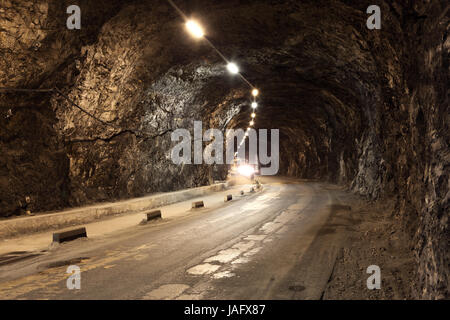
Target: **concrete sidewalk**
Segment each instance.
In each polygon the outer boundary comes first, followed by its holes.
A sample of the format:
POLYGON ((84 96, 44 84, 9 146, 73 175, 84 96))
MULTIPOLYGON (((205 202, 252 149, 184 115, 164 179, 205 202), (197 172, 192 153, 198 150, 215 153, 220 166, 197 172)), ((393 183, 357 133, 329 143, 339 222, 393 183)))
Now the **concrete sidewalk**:
POLYGON ((162 193, 154 195, 122 201, 106 203, 66 210, 54 213, 44 213, 33 216, 27 216, 14 218, 10 219, 0 220, 0 239, 6 239, 23 235, 50 230, 54 230, 93 222, 108 217, 126 214, 131 214, 176 203, 215 192, 224 190, 228 188, 228 183, 224 182, 213 185, 172 192, 162 193))
MULTIPOLYGON (((254 185, 239 185, 225 189, 213 192, 220 187, 212 188, 207 193, 205 189, 196 191, 203 194, 193 198, 168 205, 156 207, 162 211, 162 218, 167 220, 179 218, 193 212, 191 208, 192 201, 204 200, 206 210, 215 209, 225 205, 224 200, 225 195, 229 194, 233 194, 233 199, 238 201, 250 195, 249 191, 254 185), (241 190, 245 191, 245 195, 240 195, 241 190)), ((88 223, 82 223, 86 228, 89 239, 100 239, 116 232, 130 228, 137 227, 144 217, 143 212, 138 210, 137 212, 116 216, 104 217, 104 219, 88 223)), ((51 228, 53 229, 37 233, 19 235, 13 238, 0 240, 0 255, 12 252, 35 252, 49 249, 52 239, 52 234, 57 228, 51 228)), ((193 209, 198 212, 205 209, 193 209)), ((71 216, 64 212, 68 218, 71 216)))

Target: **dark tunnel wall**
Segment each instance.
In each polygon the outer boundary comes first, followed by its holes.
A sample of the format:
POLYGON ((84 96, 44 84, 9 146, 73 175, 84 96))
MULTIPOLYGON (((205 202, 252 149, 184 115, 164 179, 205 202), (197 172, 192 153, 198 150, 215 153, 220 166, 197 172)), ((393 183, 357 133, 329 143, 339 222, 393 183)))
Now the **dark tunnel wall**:
MULTIPOLYGON (((347 185, 354 191, 371 199, 390 198, 396 201, 396 214, 403 219, 411 234, 417 259, 418 297, 437 298, 448 295, 449 267, 448 222, 449 178, 448 41, 448 6, 446 1, 407 1, 402 5, 388 1, 379 1, 382 12, 382 30, 367 30, 366 24, 368 1, 177 1, 183 9, 200 17, 212 41, 229 57, 236 60, 247 77, 262 90, 261 103, 256 122, 258 128, 280 128, 280 174, 327 180, 347 185)), ((183 31, 182 20, 165 1, 77 1, 82 10, 82 30, 69 32, 65 27, 67 1, 2 1, 0 9, 0 86, 50 88, 56 85, 78 104, 104 121, 121 127, 105 126, 82 113, 55 93, 0 93, 0 214, 6 216, 30 209, 34 211, 49 210, 99 201, 135 197, 149 193, 202 185, 224 177, 224 167, 178 166, 170 162, 170 132, 177 128, 192 128, 192 120, 203 120, 204 126, 222 129, 246 126, 249 113, 248 89, 243 83, 227 74, 220 59, 204 43, 192 39, 183 31), (134 133, 134 129, 148 132, 145 138, 134 133)))

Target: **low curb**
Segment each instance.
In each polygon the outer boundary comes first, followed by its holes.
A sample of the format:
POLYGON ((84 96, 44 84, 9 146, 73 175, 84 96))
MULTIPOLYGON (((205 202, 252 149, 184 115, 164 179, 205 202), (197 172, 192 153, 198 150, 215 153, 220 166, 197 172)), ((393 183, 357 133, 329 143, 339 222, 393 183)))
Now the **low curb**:
POLYGON ((39 214, 3 220, 0 220, 0 239, 6 239, 22 235, 46 231, 62 229, 67 227, 80 225, 97 221, 103 218, 117 215, 137 213, 187 200, 207 194, 212 192, 225 190, 229 185, 225 182, 207 186, 166 193, 116 202, 71 209, 55 213, 39 214))
POLYGON ((192 205, 192 209, 201 208, 205 207, 204 206, 204 202, 202 201, 196 201, 198 202, 193 202, 192 205))
POLYGON ((54 233, 53 234, 53 242, 60 243, 73 240, 84 237, 87 237, 86 227, 82 227, 82 228, 75 229, 54 233))

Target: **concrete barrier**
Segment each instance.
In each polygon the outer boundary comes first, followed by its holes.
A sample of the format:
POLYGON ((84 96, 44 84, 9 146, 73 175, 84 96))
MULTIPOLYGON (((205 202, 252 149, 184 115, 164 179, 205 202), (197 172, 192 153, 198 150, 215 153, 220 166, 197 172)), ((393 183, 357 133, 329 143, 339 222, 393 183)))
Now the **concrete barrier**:
POLYGON ((70 241, 83 237, 87 237, 86 227, 81 227, 83 228, 79 228, 71 230, 64 231, 56 233, 53 234, 53 242, 61 243, 63 242, 70 241))
POLYGON ((4 239, 26 234, 61 229, 67 227, 80 225, 97 221, 105 217, 126 214, 130 214, 137 213, 187 200, 214 192, 225 190, 229 184, 225 182, 209 186, 201 187, 178 191, 165 193, 127 200, 118 202, 106 203, 66 210, 54 213, 39 213, 33 216, 24 216, 0 220, 0 239, 4 239))
POLYGON ((162 218, 161 210, 154 210, 145 214, 146 218, 146 221, 149 221, 162 218))
POLYGON ((197 201, 192 203, 192 207, 193 209, 197 208, 201 208, 204 207, 204 202, 202 201, 197 201))
POLYGON ((232 195, 227 195, 226 197, 225 195, 224 202, 231 201, 232 199, 232 195))

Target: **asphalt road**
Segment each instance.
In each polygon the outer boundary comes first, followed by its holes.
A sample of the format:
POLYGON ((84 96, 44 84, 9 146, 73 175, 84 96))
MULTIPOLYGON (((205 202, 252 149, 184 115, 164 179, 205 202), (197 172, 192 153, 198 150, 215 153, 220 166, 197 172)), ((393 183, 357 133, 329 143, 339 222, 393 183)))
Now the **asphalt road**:
POLYGON ((213 210, 207 208, 194 210, 179 218, 152 222, 146 225, 132 227, 98 239, 81 239, 57 246, 15 262, 0 266, 0 299, 320 299, 332 272, 337 253, 346 237, 345 224, 351 223, 351 211, 346 206, 346 193, 334 186, 316 182, 305 182, 289 179, 268 179, 262 191, 242 197, 213 210), (68 265, 76 265, 81 269, 80 289, 69 290, 66 285, 68 265), (333 220, 338 212, 343 220, 339 223, 333 220))

